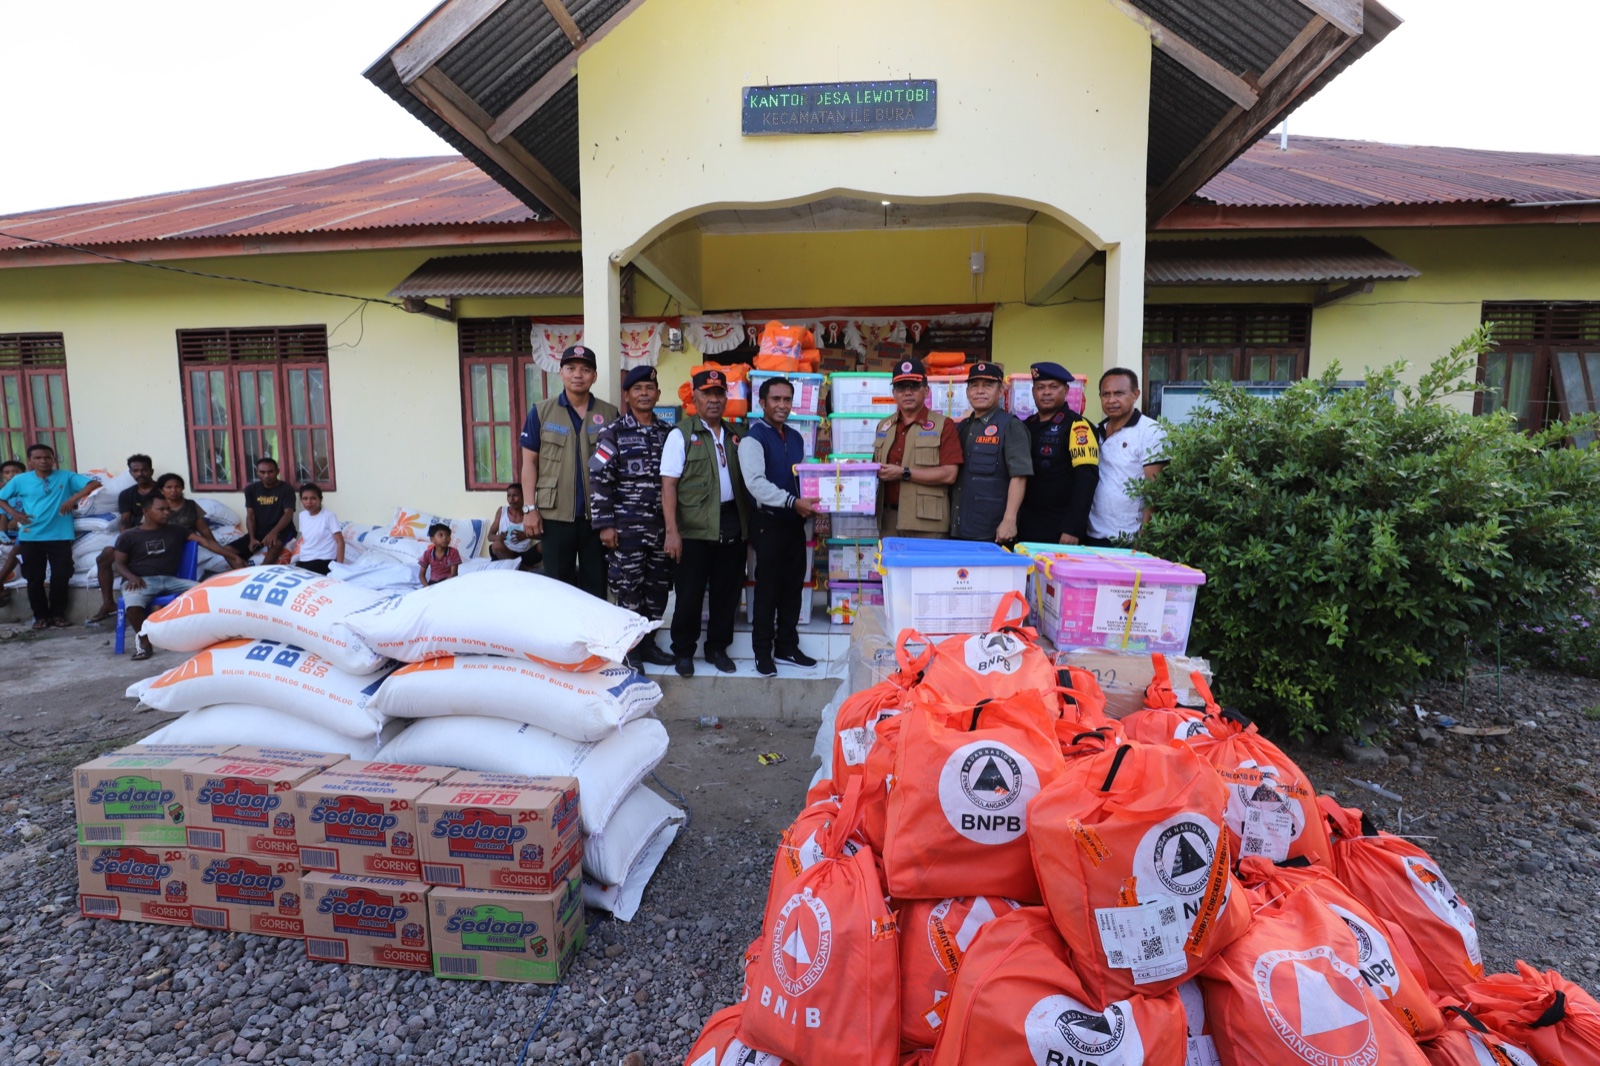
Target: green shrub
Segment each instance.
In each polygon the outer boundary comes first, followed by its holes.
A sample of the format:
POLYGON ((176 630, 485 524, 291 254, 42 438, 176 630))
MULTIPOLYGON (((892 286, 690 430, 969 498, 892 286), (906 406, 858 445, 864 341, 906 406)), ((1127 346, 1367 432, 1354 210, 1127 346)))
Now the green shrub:
POLYGON ((1600 450, 1558 447, 1571 427, 1526 436, 1506 414, 1475 418, 1444 404, 1449 396, 1474 388, 1467 380, 1491 337, 1482 329, 1432 365, 1415 387, 1400 382, 1401 363, 1372 373, 1362 389, 1332 392, 1339 368, 1295 385, 1276 401, 1253 397, 1227 383, 1212 386, 1209 407, 1169 434, 1169 466, 1144 492, 1154 514, 1139 538, 1139 548, 1201 568, 1210 579, 1200 594, 1189 648, 1212 659, 1222 698, 1254 717, 1295 733, 1351 730, 1373 709, 1462 662, 1464 640, 1486 638, 1499 620, 1511 624, 1546 616, 1575 590, 1585 588, 1600 556, 1600 450))
POLYGON ((1507 627, 1504 635, 1505 650, 1535 668, 1595 678, 1600 677, 1600 592, 1593 588, 1579 590, 1572 600, 1540 617, 1535 616, 1520 624, 1507 627))

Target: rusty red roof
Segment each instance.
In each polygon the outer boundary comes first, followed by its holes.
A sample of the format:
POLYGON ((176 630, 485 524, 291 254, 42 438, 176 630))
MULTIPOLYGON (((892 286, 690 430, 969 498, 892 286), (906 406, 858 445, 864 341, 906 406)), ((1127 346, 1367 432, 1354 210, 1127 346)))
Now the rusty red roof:
POLYGON ((471 296, 577 296, 582 294, 582 254, 577 251, 551 251, 547 252, 512 252, 430 258, 388 294, 394 298, 464 297, 471 296))
POLYGON ((1247 283, 1285 284, 1328 283, 1339 281, 1402 280, 1418 276, 1420 272, 1361 236, 1313 236, 1179 240, 1152 240, 1146 247, 1146 282, 1153 285, 1202 285, 1247 283))
MULTIPOLYGON (((318 171, 128 199, 0 216, 0 232, 86 247, 208 238, 354 232, 405 227, 512 225, 536 220, 536 214, 466 159, 450 156, 371 160, 318 171)), ((0 237, 0 251, 40 246, 10 237, 0 237)))
POLYGON ((1276 135, 1260 140, 1195 194, 1196 202, 1227 207, 1367 207, 1385 205, 1474 204, 1550 204, 1600 199, 1600 157, 1400 145, 1290 135, 1288 150, 1281 152, 1276 135))

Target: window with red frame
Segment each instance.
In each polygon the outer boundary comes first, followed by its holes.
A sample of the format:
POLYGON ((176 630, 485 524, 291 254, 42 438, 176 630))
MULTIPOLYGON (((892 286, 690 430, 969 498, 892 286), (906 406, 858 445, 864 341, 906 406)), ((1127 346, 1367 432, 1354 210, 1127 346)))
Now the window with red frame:
POLYGON ((190 488, 196 491, 241 491, 254 477, 255 462, 267 456, 278 461, 284 479, 295 485, 312 482, 329 491, 336 489, 326 326, 310 326, 183 330, 177 332, 190 463, 190 488))
POLYGON ((541 370, 532 357, 530 315, 487 319, 463 319, 458 321, 458 342, 460 354, 466 488, 473 490, 496 490, 519 478, 521 452, 516 442, 528 410, 560 388, 557 378, 541 370))
POLYGON ((59 333, 0 334, 0 460, 15 459, 26 462, 26 448, 40 442, 55 448, 60 466, 71 470, 75 465, 63 335, 59 333))
POLYGON ((1149 305, 1145 306, 1142 399, 1147 413, 1160 415, 1157 384, 1173 381, 1289 382, 1302 379, 1308 370, 1311 307, 1302 305, 1149 305))
MULTIPOLYGON (((1532 432, 1542 429, 1551 421, 1600 410, 1600 302, 1485 302, 1482 313, 1482 322, 1493 325, 1494 348, 1480 355, 1479 382, 1485 388, 1475 396, 1475 413, 1486 414, 1501 410, 1510 411, 1521 427, 1532 432)), ((1593 433, 1578 434, 1573 441, 1583 447, 1592 442, 1593 433)))

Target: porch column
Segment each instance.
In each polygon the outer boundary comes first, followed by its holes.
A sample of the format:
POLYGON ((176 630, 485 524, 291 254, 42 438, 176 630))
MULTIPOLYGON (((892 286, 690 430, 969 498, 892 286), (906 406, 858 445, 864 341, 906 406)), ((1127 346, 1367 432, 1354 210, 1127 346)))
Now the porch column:
POLYGON ((1103 370, 1120 366, 1141 372, 1145 275, 1145 239, 1142 230, 1135 235, 1106 249, 1105 303, 1103 341, 1103 370))
POLYGON ((620 265, 614 262, 600 242, 586 239, 583 244, 584 344, 596 354, 597 377, 593 390, 595 395, 620 406, 620 329, 621 307, 620 265))

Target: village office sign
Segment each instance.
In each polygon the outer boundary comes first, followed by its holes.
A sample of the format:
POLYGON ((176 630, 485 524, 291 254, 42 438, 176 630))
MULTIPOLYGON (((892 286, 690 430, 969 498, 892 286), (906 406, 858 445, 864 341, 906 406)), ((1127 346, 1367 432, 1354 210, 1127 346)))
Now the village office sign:
POLYGON ((879 131, 932 130, 936 128, 937 82, 930 80, 875 81, 744 87, 742 91, 742 135, 823 133, 853 133, 879 131))

